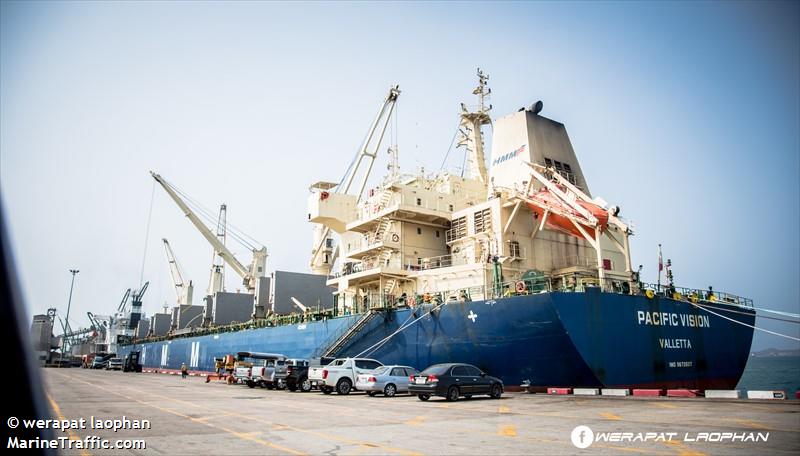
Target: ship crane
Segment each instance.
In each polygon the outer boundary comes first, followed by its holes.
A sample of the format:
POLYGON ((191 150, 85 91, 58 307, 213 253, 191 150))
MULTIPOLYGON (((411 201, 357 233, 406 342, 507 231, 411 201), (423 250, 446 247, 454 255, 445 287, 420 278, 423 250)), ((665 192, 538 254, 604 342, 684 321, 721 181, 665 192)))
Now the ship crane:
POLYGON ((137 326, 141 318, 142 300, 145 293, 149 286, 149 282, 145 282, 143 286, 138 290, 131 293, 131 309, 130 316, 128 322, 128 329, 136 329, 137 326))
POLYGON ((168 241, 166 238, 162 239, 168 264, 169 264, 170 272, 176 294, 178 305, 191 305, 193 294, 193 285, 191 280, 185 284, 181 270, 168 241))
MULTIPOLYGON (((359 189, 356 195, 356 204, 360 201, 379 150, 380 146, 390 122, 398 98, 401 92, 398 85, 391 87, 378 112, 362 145, 353 162, 346 172, 342 182, 336 186, 335 193, 347 194, 363 163, 366 163, 366 169, 362 178, 359 189)), ((331 238, 331 228, 327 226, 318 228, 322 231, 315 236, 316 242, 311 256, 310 267, 316 270, 319 257, 331 238)), ((331 259, 328 263, 327 270, 332 265, 338 255, 339 249, 337 245, 331 259)))
MULTIPOLYGON (((207 296, 213 296, 218 292, 225 291, 224 268, 225 263, 216 249, 212 249, 212 259, 209 282, 207 292, 207 296)), ((223 245, 226 245, 227 233, 226 219, 227 209, 226 204, 221 204, 217 221, 216 236, 223 245)))
POLYGON ((128 288, 124 294, 122 299, 117 309, 117 314, 119 315, 124 314, 127 304, 127 302, 131 294, 132 289, 128 288))
POLYGON ((265 247, 252 247, 252 260, 249 267, 245 267, 206 225, 200 219, 195 213, 178 194, 174 188, 159 175, 151 171, 152 177, 160 184, 189 220, 224 261, 243 279, 243 283, 248 293, 253 294, 255 299, 254 318, 263 318, 265 314, 264 306, 259 305, 258 282, 265 274, 267 251, 265 247))

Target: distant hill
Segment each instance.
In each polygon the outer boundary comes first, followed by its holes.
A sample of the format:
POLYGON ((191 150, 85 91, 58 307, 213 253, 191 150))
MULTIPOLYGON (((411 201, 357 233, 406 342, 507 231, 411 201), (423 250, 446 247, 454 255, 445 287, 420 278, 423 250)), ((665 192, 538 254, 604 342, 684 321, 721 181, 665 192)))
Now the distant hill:
POLYGON ((773 357, 796 356, 800 356, 800 350, 796 349, 781 349, 769 348, 763 350, 751 353, 751 357, 773 357))

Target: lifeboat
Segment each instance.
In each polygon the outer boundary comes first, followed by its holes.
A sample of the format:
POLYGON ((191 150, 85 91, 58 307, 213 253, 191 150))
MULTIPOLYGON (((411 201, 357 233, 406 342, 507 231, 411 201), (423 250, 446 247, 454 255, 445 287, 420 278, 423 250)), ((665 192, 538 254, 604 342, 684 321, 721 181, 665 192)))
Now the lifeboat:
MULTIPOLYGON (((575 209, 564 202, 546 188, 542 189, 530 196, 530 200, 527 204, 540 221, 545 212, 549 211, 545 223, 546 228, 560 232, 583 239, 583 235, 573 223, 573 220, 584 229, 589 236, 595 239, 595 226, 575 209)), ((607 230, 609 215, 608 211, 593 203, 580 200, 575 200, 576 204, 584 208, 596 218, 601 232, 607 230)))

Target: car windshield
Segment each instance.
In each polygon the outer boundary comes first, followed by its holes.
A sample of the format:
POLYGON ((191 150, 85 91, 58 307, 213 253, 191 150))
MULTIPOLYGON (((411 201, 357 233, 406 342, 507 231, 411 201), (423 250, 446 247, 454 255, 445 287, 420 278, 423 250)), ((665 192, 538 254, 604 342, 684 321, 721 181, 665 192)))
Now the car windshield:
POLYGON ((443 365, 434 365, 427 368, 419 375, 442 375, 449 369, 450 365, 443 365))
POLYGON ((387 372, 387 370, 390 368, 387 366, 383 366, 374 370, 373 373, 378 375, 382 375, 387 372))
POLYGON ((113 358, 112 357, 111 362, 120 362, 122 361, 121 358, 113 358))

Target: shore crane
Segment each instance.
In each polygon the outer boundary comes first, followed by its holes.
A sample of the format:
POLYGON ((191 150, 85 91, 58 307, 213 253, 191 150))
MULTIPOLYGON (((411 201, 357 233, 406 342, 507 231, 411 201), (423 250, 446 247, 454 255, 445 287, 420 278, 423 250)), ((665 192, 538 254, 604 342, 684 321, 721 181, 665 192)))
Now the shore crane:
POLYGON ((261 303, 258 293, 259 285, 259 280, 265 276, 267 253, 266 247, 252 247, 252 260, 249 267, 245 267, 226 246, 201 220, 179 195, 172 185, 155 172, 151 171, 151 176, 160 184, 189 220, 201 234, 212 246, 217 253, 242 279, 247 292, 254 295, 254 307, 253 318, 264 318, 266 314, 266 306, 261 303))
POLYGON ((193 296, 193 285, 191 280, 187 283, 184 281, 181 269, 170 246, 169 241, 165 238, 162 239, 164 245, 165 253, 170 270, 170 273, 176 294, 177 301, 177 305, 191 305, 193 296))

